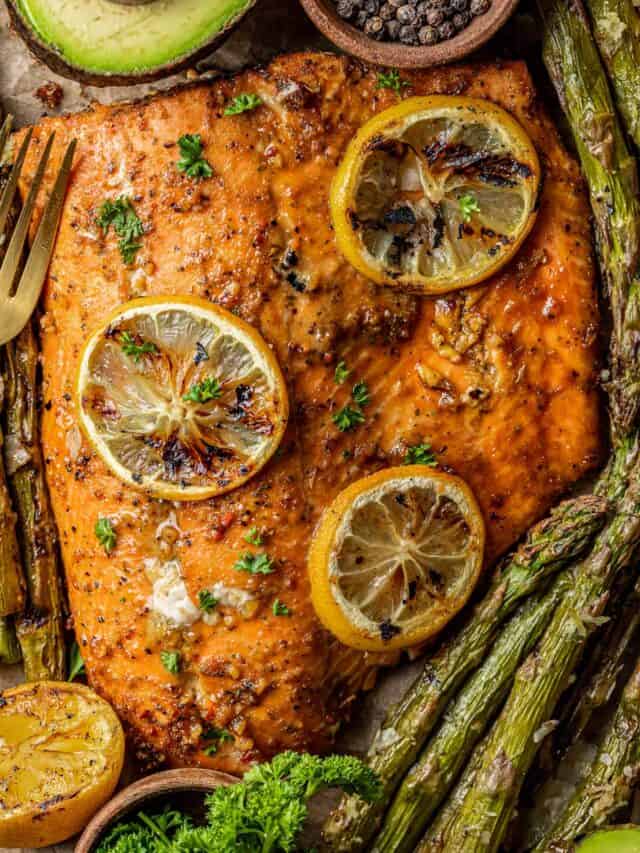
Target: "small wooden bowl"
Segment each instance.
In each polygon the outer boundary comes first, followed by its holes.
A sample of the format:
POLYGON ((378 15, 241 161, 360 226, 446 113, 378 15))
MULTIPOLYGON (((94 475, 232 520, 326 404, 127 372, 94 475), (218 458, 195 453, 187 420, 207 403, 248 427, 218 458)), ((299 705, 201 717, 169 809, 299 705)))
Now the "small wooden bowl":
POLYGON ((376 41, 341 18, 337 13, 334 0, 300 0, 305 11, 320 31, 338 47, 368 63, 391 68, 422 68, 449 63, 467 56, 485 44, 508 19, 516 8, 519 0, 493 0, 490 9, 483 15, 473 18, 469 26, 450 39, 431 46, 407 46, 397 42, 376 41))
POLYGON ((192 798, 186 798, 190 794, 205 794, 220 786, 233 784, 240 780, 233 776, 211 770, 195 768, 187 768, 160 772, 140 780, 125 788, 103 806, 92 819, 82 834, 75 847, 75 853, 91 853, 109 826, 152 800, 159 800, 158 806, 162 808, 162 800, 174 803, 180 808, 193 807, 192 798))

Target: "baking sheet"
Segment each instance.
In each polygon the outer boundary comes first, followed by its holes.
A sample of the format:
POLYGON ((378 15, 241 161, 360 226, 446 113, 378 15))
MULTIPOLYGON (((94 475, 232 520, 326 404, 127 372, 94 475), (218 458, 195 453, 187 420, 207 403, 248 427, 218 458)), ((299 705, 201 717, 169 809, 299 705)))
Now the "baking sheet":
MULTIPOLYGON (((17 125, 32 123, 42 116, 80 110, 95 100, 105 103, 129 100, 185 82, 193 73, 183 73, 157 83, 127 87, 98 88, 85 86, 56 75, 31 55, 22 41, 9 27, 7 12, 0 0, 0 102, 5 110, 14 115, 17 125), (62 87, 62 100, 56 109, 47 108, 35 94, 41 86, 54 82, 62 87)), ((295 0, 258 0, 257 5, 223 46, 198 66, 198 72, 213 76, 220 71, 233 71, 248 65, 264 63, 280 52, 310 49, 331 49, 331 45, 317 32, 295 0)), ((406 665, 381 675, 378 687, 362 702, 355 719, 345 730, 338 745, 340 751, 364 752, 374 731, 388 708, 414 676, 420 665, 406 665)), ((0 690, 22 681, 21 668, 0 667, 0 690)), ((73 853, 73 842, 44 849, 46 853, 73 853)), ((329 807, 332 798, 326 797, 315 805, 316 819, 329 807)), ((22 848, 22 853, 35 853, 31 848, 22 848)))

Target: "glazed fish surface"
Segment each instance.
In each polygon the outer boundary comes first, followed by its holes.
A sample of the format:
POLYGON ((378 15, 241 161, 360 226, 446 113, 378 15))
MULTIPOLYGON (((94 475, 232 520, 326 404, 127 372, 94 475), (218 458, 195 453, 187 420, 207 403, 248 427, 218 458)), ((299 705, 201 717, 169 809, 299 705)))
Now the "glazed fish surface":
POLYGON ((521 63, 473 65, 403 74, 401 93, 378 87, 378 74, 347 58, 318 54, 279 57, 268 67, 126 105, 94 107, 83 114, 44 120, 37 126, 21 189, 26 190, 49 132, 56 132, 51 176, 70 137, 79 138, 75 167, 45 292, 41 327, 44 379, 42 439, 75 627, 90 683, 121 715, 141 759, 178 765, 199 763, 236 773, 284 748, 326 750, 359 690, 372 685, 377 667, 394 657, 352 652, 332 641, 317 621, 310 602, 305 560, 310 537, 323 509, 345 485, 384 466, 403 463, 409 447, 429 441, 439 464, 461 475, 474 490, 487 523, 487 563, 503 552, 564 492, 599 461, 601 448, 596 345, 598 319, 587 200, 577 166, 564 151, 521 63), (202 296, 241 316, 261 332, 278 357, 289 386, 291 417, 280 450, 260 473, 235 491, 202 502, 174 503, 155 499, 117 480, 80 432, 74 397, 79 355, 90 333, 109 313, 134 296, 202 296), (328 213, 329 183, 350 139, 365 121, 406 95, 463 94, 490 99, 515 115, 533 139, 543 163, 544 181, 536 226, 513 262, 484 284, 434 301, 375 286, 353 270, 337 251, 328 213), (128 196, 145 228, 133 266, 124 264, 115 237, 95 224, 101 203, 128 196), (199 132, 214 175, 197 182, 177 169, 179 137, 199 132), (366 382, 370 398, 363 425, 340 432, 332 417, 348 400, 355 381, 366 382), (276 571, 254 575, 234 569, 256 527, 276 571), (95 536, 96 519, 107 517, 117 530, 117 546, 109 554, 95 536), (239 94, 258 94, 262 105, 243 113, 225 116, 225 107, 239 94), (219 602, 214 617, 204 620, 196 605, 202 589, 212 590, 219 602), (180 654, 180 672, 168 671, 160 656, 167 649, 180 654), (340 360, 351 373, 342 385, 333 376, 340 360))

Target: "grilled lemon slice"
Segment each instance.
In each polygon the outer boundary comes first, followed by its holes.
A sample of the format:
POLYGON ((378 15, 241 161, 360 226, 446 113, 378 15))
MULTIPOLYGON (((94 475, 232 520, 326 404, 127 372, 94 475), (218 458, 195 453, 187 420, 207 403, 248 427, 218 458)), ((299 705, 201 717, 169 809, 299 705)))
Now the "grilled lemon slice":
POLYGON ((331 189, 330 208, 338 246, 351 264, 374 282, 403 287, 423 294, 437 294, 473 285, 492 275, 514 255, 534 223, 541 170, 535 148, 523 128, 506 111, 488 101, 464 97, 432 96, 409 98, 379 114, 364 125, 351 142, 335 176, 331 189))
POLYGON ((321 621, 342 643, 355 648, 376 651, 409 647, 418 644, 438 632, 466 602, 476 582, 482 566, 485 536, 483 519, 471 490, 461 479, 426 466, 415 465, 387 469, 360 480, 343 490, 324 514, 314 535, 308 559, 313 604, 321 621))
POLYGON ((56 844, 78 833, 97 810, 113 793, 123 765, 124 755, 124 734, 119 720, 109 705, 85 685, 39 681, 3 691, 0 710, 0 847, 39 847, 56 844))
POLYGON ((285 382, 275 357, 258 332, 232 314, 208 302, 190 297, 165 299, 151 297, 126 303, 92 334, 81 357, 77 389, 80 422, 88 438, 111 470, 121 479, 160 498, 176 500, 200 500, 232 490, 257 473, 275 452, 285 430, 288 414, 288 402, 285 382))

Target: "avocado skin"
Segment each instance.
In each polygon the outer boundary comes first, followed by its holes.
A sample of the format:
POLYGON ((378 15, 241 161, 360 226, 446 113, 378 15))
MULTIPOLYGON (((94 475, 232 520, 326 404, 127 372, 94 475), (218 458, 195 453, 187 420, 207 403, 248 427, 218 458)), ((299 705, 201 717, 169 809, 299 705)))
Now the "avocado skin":
POLYGON ((64 56, 43 42, 24 19, 18 10, 14 0, 4 0, 13 26, 33 54, 56 74, 85 84, 98 87, 117 86, 126 86, 155 81, 178 73, 191 67, 200 60, 205 58, 225 41, 246 15, 256 4, 258 0, 248 0, 240 13, 233 18, 208 41, 199 48, 162 65, 144 72, 123 74, 91 72, 66 60, 64 56))

